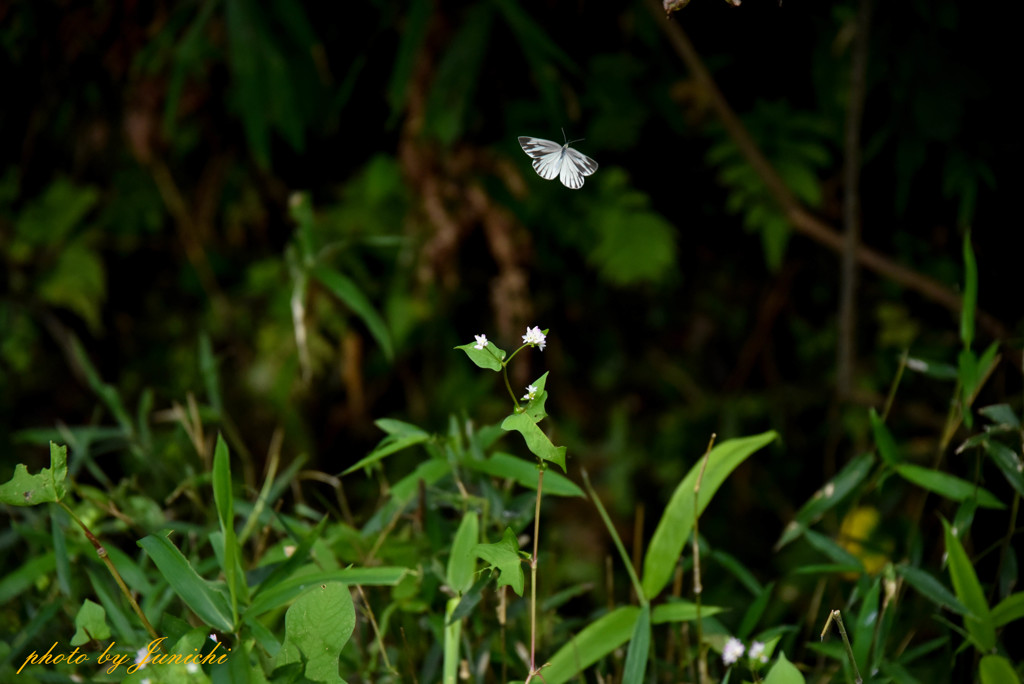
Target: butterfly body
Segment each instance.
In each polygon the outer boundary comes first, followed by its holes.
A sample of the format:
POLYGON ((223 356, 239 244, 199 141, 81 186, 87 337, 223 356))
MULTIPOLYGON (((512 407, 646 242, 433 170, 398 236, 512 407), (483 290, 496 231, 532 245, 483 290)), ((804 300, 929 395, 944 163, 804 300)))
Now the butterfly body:
POLYGON ((584 177, 593 174, 598 168, 598 162, 570 147, 568 142, 562 145, 552 141, 521 135, 518 140, 523 149, 533 160, 532 164, 535 170, 542 178, 550 180, 556 177, 569 189, 580 189, 584 183, 584 177))

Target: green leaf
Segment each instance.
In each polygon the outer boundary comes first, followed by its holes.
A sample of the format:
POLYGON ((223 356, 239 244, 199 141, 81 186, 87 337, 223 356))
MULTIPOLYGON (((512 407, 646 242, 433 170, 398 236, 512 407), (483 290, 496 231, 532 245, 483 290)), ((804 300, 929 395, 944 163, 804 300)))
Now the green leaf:
POLYGON ((429 434, 416 425, 395 419, 387 418, 384 418, 373 421, 376 426, 389 435, 397 437, 418 436, 429 436, 429 434))
POLYGON ((412 0, 408 5, 408 11, 399 35, 399 42, 393 67, 387 90, 387 97, 391 112, 388 122, 388 128, 392 127, 398 120, 405 107, 410 82, 421 46, 426 37, 430 19, 432 14, 432 3, 428 0, 412 0))
POLYGON ((1001 502, 989 491, 979 486, 950 474, 911 464, 901 464, 896 466, 895 471, 903 478, 923 488, 936 493, 950 500, 960 502, 970 500, 976 501, 978 506, 993 509, 1005 509, 1005 505, 1001 502))
POLYGON ((909 357, 907 363, 907 368, 912 371, 920 373, 939 380, 956 380, 958 372, 957 368, 949 364, 931 361, 913 357, 909 357))
POLYGON ((322 284, 350 308, 364 323, 384 353, 387 359, 391 360, 393 356, 393 349, 389 332, 384 321, 367 298, 354 282, 339 272, 324 266, 318 266, 313 269, 312 276, 322 284))
POLYGON ((464 20, 453 37, 446 43, 446 50, 437 67, 435 78, 429 90, 424 118, 424 131, 445 145, 450 145, 459 137, 465 125, 465 119, 474 97, 480 74, 486 60, 486 54, 491 44, 490 34, 494 16, 493 3, 477 3, 468 6, 464 20))
POLYGON ((49 185, 43 194, 30 202, 19 214, 14 224, 14 233, 18 240, 37 246, 57 245, 63 242, 93 208, 99 199, 99 192, 94 188, 77 186, 63 178, 58 178, 49 185))
POLYGON ((1021 425, 1020 419, 1009 404, 1004 403, 988 406, 978 409, 978 413, 986 417, 997 427, 1001 429, 1019 429, 1021 425))
MULTIPOLYGON (((531 462, 503 452, 496 452, 489 458, 482 460, 467 459, 463 464, 467 468, 496 477, 510 479, 527 488, 536 489, 538 466, 535 462, 531 462)), ((566 477, 550 469, 544 473, 543 492, 546 495, 582 497, 584 494, 580 487, 566 477)))
POLYGON ((54 306, 65 308, 81 317, 88 325, 91 331, 96 332, 101 329, 101 310, 106 294, 106 280, 104 263, 97 252, 80 241, 76 241, 62 249, 55 264, 38 285, 38 295, 41 300, 54 306))
POLYGON ((410 434, 398 437, 391 435, 384 438, 373 451, 342 472, 343 476, 371 465, 394 453, 424 442, 430 439, 430 435, 424 432, 416 434, 410 434))
POLYGON ((945 585, 932 575, 923 569, 901 564, 894 566, 896 572, 905 578, 910 585, 920 593, 940 607, 947 607, 951 610, 961 615, 967 614, 967 609, 945 585))
POLYGON ((410 572, 407 568, 395 567, 374 567, 372 568, 352 568, 322 572, 316 571, 304 571, 272 585, 268 585, 266 590, 258 594, 246 612, 245 621, 250 624, 258 617, 289 602, 312 586, 324 583, 337 582, 351 585, 374 586, 395 586, 410 572))
POLYGON ((559 465, 565 473, 566 469, 565 460, 566 447, 555 447, 548 437, 537 425, 532 417, 526 413, 515 413, 510 415, 502 422, 501 427, 507 431, 516 431, 523 435, 529 450, 539 458, 559 465))
POLYGON ((222 569, 227 583, 232 610, 232 623, 237 622, 237 616, 239 593, 245 589, 245 579, 240 566, 240 553, 234 528, 234 510, 229 450, 222 435, 218 433, 214 456, 212 478, 215 504, 223 540, 223 560, 222 569))
POLYGON ((459 656, 459 643, 461 635, 461 621, 451 618, 460 600, 456 597, 449 599, 446 603, 443 651, 442 684, 458 684, 459 656))
POLYGON ((38 474, 30 475, 25 464, 20 463, 15 466, 15 471, 11 479, 0 486, 0 502, 16 506, 32 506, 44 503, 55 503, 63 499, 67 492, 66 480, 67 476, 67 447, 50 442, 50 468, 42 468, 38 474))
MULTIPOLYGON (((651 621, 654 625, 672 622, 686 622, 696 620, 698 616, 696 603, 684 600, 671 599, 667 602, 658 605, 653 609, 651 621)), ((700 608, 700 617, 705 618, 727 611, 727 609, 720 607, 702 604, 700 608)))
POLYGON ((596 240, 587 259, 600 271, 602 276, 614 285, 623 286, 645 283, 655 283, 663 281, 667 275, 676 269, 676 228, 662 216, 652 210, 628 206, 612 205, 612 209, 598 213, 598 220, 594 227, 596 240))
POLYGON ((900 463, 903 459, 897 447, 894 439, 884 422, 873 408, 869 412, 869 417, 876 445, 883 461, 890 466, 895 466, 900 463))
POLYGON ((843 548, 832 539, 822 534, 808 528, 804 534, 805 540, 815 549, 820 552, 834 562, 846 566, 853 566, 859 568, 859 572, 864 572, 864 567, 862 562, 857 556, 843 548))
POLYGON ((1007 597, 994 607, 991 613, 992 621, 995 627, 1001 627, 1016 620, 1024 618, 1024 592, 1017 592, 1007 597))
POLYGON ((879 603, 881 582, 882 578, 878 576, 871 585, 870 589, 865 593, 851 633, 854 657, 861 672, 870 672, 874 669, 869 661, 869 656, 873 650, 874 640, 880 609, 879 603))
MULTIPOLYGON (((694 488, 702 467, 699 459, 676 488, 651 540, 644 558, 644 570, 642 584, 646 598, 651 599, 661 591, 671 578, 673 571, 694 524, 694 488)), ((770 431, 759 435, 729 440, 718 445, 710 452, 702 483, 697 510, 702 512, 730 473, 752 454, 777 438, 777 433, 770 431)))
POLYGON ((525 581, 522 565, 523 560, 515 533, 511 528, 506 528, 502 540, 493 544, 476 544, 473 548, 473 553, 499 569, 498 588, 506 585, 511 586, 517 595, 523 596, 525 581))
POLYGON ((563 684, 591 665, 607 655, 631 638, 641 609, 635 606, 624 606, 615 609, 584 628, 581 632, 573 637, 549 659, 550 665, 543 670, 544 680, 549 684, 563 684))
POLYGON ((471 588, 476 570, 476 555, 473 548, 478 544, 479 530, 479 521, 476 512, 471 512, 464 515, 457 530, 451 546, 451 552, 448 562, 446 580, 448 585, 452 590, 462 594, 471 588))
POLYGON ((300 596, 288 610, 285 617, 286 635, 276 660, 277 667, 293 663, 303 663, 305 677, 316 682, 344 683, 338 673, 339 658, 342 649, 353 633, 355 625, 355 610, 348 587, 343 583, 331 582, 314 587, 300 596))
POLYGON ((964 623, 972 641, 979 650, 989 653, 995 646, 996 640, 995 629, 988 604, 973 566, 960 541, 955 535, 952 528, 947 521, 943 519, 946 546, 950 575, 955 593, 969 612, 964 618, 964 623))
POLYGON ((960 336, 965 349, 969 349, 973 343, 978 287, 978 278, 977 265, 970 238, 970 231, 965 231, 963 242, 964 276, 965 280, 962 301, 960 336))
POLYGON ((982 443, 984 449, 1002 473, 1004 477, 1019 494, 1024 498, 1024 469, 1019 455, 1013 450, 1004 444, 995 440, 984 439, 982 443))
POLYGON ((853 459, 834 477, 814 494, 799 510, 793 520, 786 528, 773 549, 777 551, 787 544, 801 536, 803 530, 818 521, 826 512, 830 510, 855 488, 867 478, 875 462, 873 454, 863 453, 853 459))
POLYGON ((501 371, 502 367, 502 363, 506 357, 506 352, 495 345, 488 340, 488 344, 481 349, 475 349, 476 342, 472 342, 464 345, 456 346, 455 349, 463 350, 474 364, 481 368, 496 371, 501 371))
POLYGON ((764 684, 805 684, 806 681, 799 669, 786 659, 785 653, 780 651, 777 660, 769 670, 764 680, 764 684))
POLYGON ((643 682, 646 674, 646 668, 651 648, 651 617, 649 603, 642 606, 634 627, 623 670, 623 682, 643 682))
POLYGON ((774 590, 774 583, 770 583, 758 594, 757 594, 745 612, 739 626, 736 631, 736 637, 742 640, 747 639, 752 633, 763 615, 774 590))
POLYGON ((1019 684, 1020 680, 1015 671, 1012 663, 1007 658, 997 655, 984 655, 979 663, 979 678, 982 684, 1019 684))
POLYGON ((106 614, 102 606, 86 598, 75 619, 76 632, 69 643, 73 646, 80 646, 94 639, 99 641, 108 639, 111 634, 110 629, 106 622, 106 614))
POLYGON ((165 536, 149 535, 138 541, 138 545, 151 557, 161 574, 175 592, 198 617, 211 627, 224 632, 234 632, 231 609, 223 594, 218 591, 208 582, 198 575, 187 559, 165 536))

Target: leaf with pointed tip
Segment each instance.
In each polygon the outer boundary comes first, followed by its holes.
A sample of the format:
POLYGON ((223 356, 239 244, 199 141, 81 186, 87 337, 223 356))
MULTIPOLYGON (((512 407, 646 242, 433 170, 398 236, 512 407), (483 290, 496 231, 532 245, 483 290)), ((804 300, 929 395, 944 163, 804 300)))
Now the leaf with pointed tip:
POLYGON ((511 586, 517 595, 522 596, 524 589, 525 579, 522 567, 523 558, 519 548, 516 536, 511 528, 506 528, 502 540, 493 544, 477 544, 474 548, 474 553, 498 569, 500 574, 497 581, 499 588, 506 585, 511 586))

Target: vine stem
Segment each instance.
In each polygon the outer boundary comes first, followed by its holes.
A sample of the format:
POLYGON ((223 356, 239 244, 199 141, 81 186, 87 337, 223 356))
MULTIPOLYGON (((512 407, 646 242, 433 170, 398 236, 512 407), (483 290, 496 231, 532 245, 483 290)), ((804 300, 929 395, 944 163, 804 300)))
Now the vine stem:
POLYGON ((540 521, 540 509, 541 505, 543 476, 546 467, 541 462, 538 466, 538 480, 535 510, 533 545, 533 550, 530 561, 531 577, 530 622, 531 637, 529 674, 524 684, 528 684, 535 675, 543 681, 547 682, 536 666, 536 644, 537 640, 536 623, 536 612, 537 600, 536 595, 539 539, 540 521))
POLYGON ((116 567, 111 560, 105 549, 98 539, 68 505, 62 501, 56 502, 65 510, 80 527, 96 551, 100 559, 104 562, 115 581, 146 629, 153 639, 159 639, 160 637, 145 615, 127 587, 116 567))

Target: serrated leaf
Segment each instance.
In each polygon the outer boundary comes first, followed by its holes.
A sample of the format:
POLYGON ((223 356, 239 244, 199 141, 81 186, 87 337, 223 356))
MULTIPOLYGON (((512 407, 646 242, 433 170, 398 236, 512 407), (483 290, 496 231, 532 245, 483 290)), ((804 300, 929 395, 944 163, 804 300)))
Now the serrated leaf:
POLYGON ((518 542, 515 534, 511 528, 506 528, 502 540, 493 544, 477 544, 472 548, 475 554, 486 561, 499 570, 498 587, 509 585, 517 595, 522 596, 524 591, 525 579, 522 567, 523 560, 520 554, 518 542))
POLYGON ((25 465, 20 463, 15 466, 15 471, 11 479, 0 486, 0 502, 16 506, 32 506, 44 503, 55 503, 63 499, 66 494, 67 460, 67 447, 50 442, 50 468, 44 468, 34 475, 29 474, 25 465))

